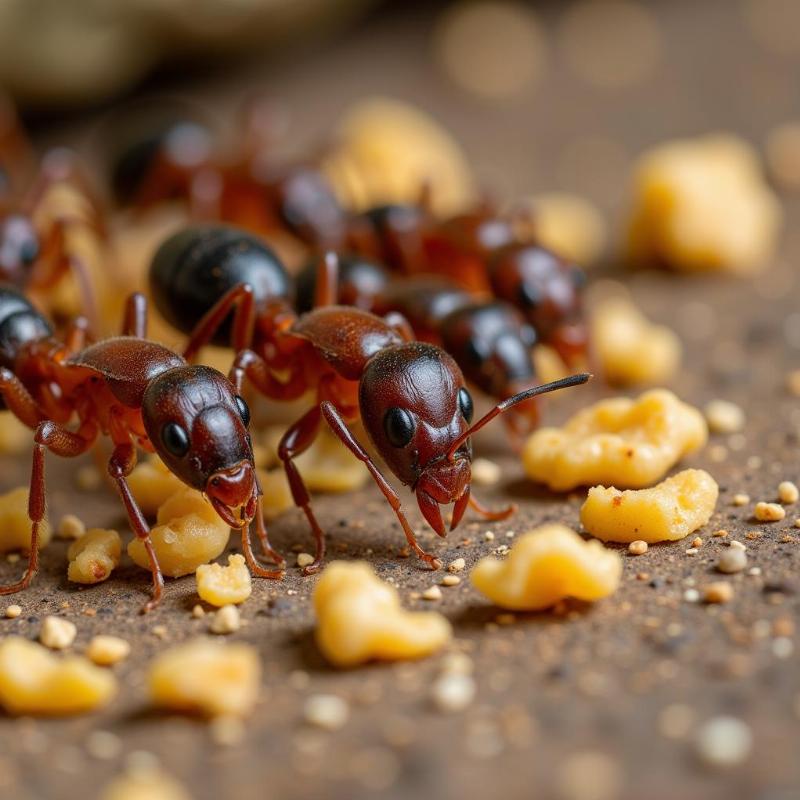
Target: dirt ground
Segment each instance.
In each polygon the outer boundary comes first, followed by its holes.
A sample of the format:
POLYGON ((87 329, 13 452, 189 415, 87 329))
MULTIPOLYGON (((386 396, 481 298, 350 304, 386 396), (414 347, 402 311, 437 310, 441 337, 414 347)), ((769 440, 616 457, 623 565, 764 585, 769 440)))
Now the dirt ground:
MULTIPOLYGON (((785 233, 780 256, 765 274, 755 279, 685 278, 647 271, 624 277, 644 311, 678 331, 686 346, 685 367, 670 388, 696 406, 720 396, 742 405, 748 420, 742 435, 716 437, 685 465, 709 469, 720 485, 720 499, 697 554, 687 554, 688 541, 652 546, 643 557, 624 556, 624 577, 616 595, 591 607, 572 603, 564 613, 518 614, 506 620, 464 581, 433 604, 410 596, 441 580, 412 558, 397 558, 403 535, 374 486, 343 496, 319 496, 315 506, 330 537, 330 558, 364 558, 397 584, 408 608, 438 608, 454 623, 458 646, 474 659, 478 693, 468 710, 448 716, 434 709, 429 696, 440 659, 338 672, 325 665, 313 642, 310 597, 314 582, 292 567, 282 583, 255 581, 253 595, 241 608, 245 626, 230 639, 253 643, 263 659, 263 696, 240 744, 217 745, 203 721, 153 712, 147 703, 143 680, 148 662, 166 646, 207 631, 208 622, 189 613, 197 600, 192 576, 168 582, 164 604, 147 618, 138 614, 148 589, 147 575, 127 561, 106 584, 81 590, 65 580, 65 543, 55 542, 45 550, 35 587, 14 599, 25 609, 16 621, 0 620, 0 631, 35 638, 45 614, 58 614, 78 624, 77 651, 96 633, 116 633, 132 642, 132 657, 116 669, 122 692, 105 712, 51 722, 0 718, 0 796, 16 800, 94 797, 135 751, 152 752, 197 800, 275 798, 552 797, 568 800, 734 800, 790 800, 800 794, 800 649, 775 634, 797 624, 800 607, 800 505, 780 523, 758 524, 751 517, 755 500, 773 500, 780 480, 800 481, 800 407, 784 386, 786 372, 800 366, 799 200, 787 197, 785 233), (751 756, 729 770, 711 770, 698 760, 692 740, 704 721, 729 714, 746 722, 755 738, 751 756), (724 541, 710 535, 720 527, 747 544, 750 570, 729 577, 735 593, 731 603, 714 606, 687 600, 684 593, 712 581, 724 541), (352 714, 343 729, 331 735, 303 722, 303 701, 314 693, 332 693, 348 700, 352 714), (98 759, 86 744, 98 729, 119 736, 122 752, 98 759), (753 503, 736 508, 730 500, 743 491, 753 503)), ((660 65, 646 84, 621 92, 598 92, 571 75, 557 58, 531 102, 489 113, 475 100, 453 92, 422 58, 409 63, 408 52, 426 45, 426 17, 374 19, 343 41, 269 73, 267 88, 286 96, 300 130, 321 135, 342 103, 375 90, 418 99, 458 131, 481 174, 507 192, 560 185, 586 194, 616 215, 628 174, 620 170, 643 146, 676 135, 732 128, 761 141, 772 125, 800 112, 795 80, 800 60, 780 57, 752 41, 735 2, 699 3, 651 3, 666 45, 660 65), (592 138, 614 144, 620 162, 592 161, 593 169, 574 170, 573 152, 592 138), (380 62, 374 74, 362 66, 371 58, 380 62)), ((503 465, 500 487, 475 492, 497 505, 512 498, 521 508, 509 522, 484 524, 470 517, 444 541, 428 533, 421 540, 446 562, 462 556, 469 567, 514 533, 551 520, 577 527, 583 493, 556 496, 529 483, 499 430, 477 442, 477 452, 503 465)), ((73 484, 75 464, 48 460, 51 519, 75 511, 91 525, 126 527, 120 505, 110 492, 81 493, 73 484)), ((312 546, 303 517, 291 510, 272 526, 273 542, 284 552, 312 546)), ((610 391, 598 381, 550 402, 546 417, 552 423, 610 391)), ((27 482, 28 457, 0 458, 0 491, 27 482)), ((205 96, 226 103, 229 83, 210 83, 205 96)), ((545 3, 541 13, 548 26, 558 19, 558 5, 545 3)), ((11 581, 21 567, 2 562, 0 580, 11 581)), ((256 69, 246 68, 241 85, 263 79, 256 69)), ((421 517, 407 505, 415 526, 421 517)), ((612 264, 603 273, 619 278, 612 264)))

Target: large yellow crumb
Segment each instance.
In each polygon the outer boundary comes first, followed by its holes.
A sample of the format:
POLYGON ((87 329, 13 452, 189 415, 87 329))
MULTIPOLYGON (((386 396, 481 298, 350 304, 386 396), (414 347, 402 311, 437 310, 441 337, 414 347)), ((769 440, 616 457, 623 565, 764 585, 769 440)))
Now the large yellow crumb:
POLYGON ((372 660, 393 660, 422 658, 438 650, 450 640, 452 633, 449 622, 437 612, 409 612, 402 608, 397 590, 392 586, 380 580, 368 564, 361 562, 334 562, 325 569, 315 588, 313 598, 318 621, 316 632, 317 643, 324 656, 333 664, 340 667, 347 667, 372 660))
POLYGON ((238 554, 228 556, 228 566, 223 566, 219 564, 204 564, 199 566, 196 571, 196 580, 198 593, 201 599, 215 606, 220 606, 242 603, 250 596, 252 589, 251 575, 246 565, 244 557, 238 554))
POLYGON ((144 770, 136 770, 122 775, 114 779, 104 790, 101 796, 101 800, 191 800, 190 795, 180 783, 159 769, 155 768, 144 770))
MULTIPOLYGON (((180 490, 172 495, 158 510, 157 523, 152 529, 150 535, 163 575, 170 577, 178 577, 195 572, 198 567, 209 562, 220 555, 227 545, 230 535, 230 529, 219 516, 208 501, 198 491, 183 486, 180 490)), ((134 539, 128 544, 127 553, 137 565, 149 570, 149 560, 142 540, 134 539)))
MULTIPOLYGON (((19 487, 0 495, 0 553, 15 551, 29 552, 30 547, 31 524, 28 514, 28 487, 19 487)), ((39 526, 39 549, 48 544, 51 538, 51 528, 46 517, 39 526)))
POLYGON ((157 656, 150 669, 148 679, 150 694, 155 705, 174 710, 204 714, 209 716, 228 715, 243 716, 253 709, 259 694, 261 668, 257 651, 253 647, 243 644, 226 644, 222 641, 199 638, 171 649, 157 656))
POLYGON ((521 459, 529 477, 561 492, 583 485, 613 485, 625 488, 638 488, 651 485, 663 477, 666 472, 685 455, 702 447, 707 442, 708 432, 704 418, 698 410, 682 402, 672 393, 663 389, 653 389, 641 395, 638 399, 614 398, 601 401, 577 413, 562 428, 543 428, 531 434, 524 447, 521 459))
POLYGON ((581 509, 581 522, 588 532, 602 540, 626 543, 639 540, 651 543, 660 541, 682 539, 708 522, 716 506, 718 495, 718 487, 714 479, 704 470, 687 469, 648 489, 621 491, 614 488, 592 487, 581 509))
POLYGON ((152 455, 137 465, 127 480, 130 488, 138 504, 145 515, 152 516, 156 514, 158 510, 169 498, 185 486, 180 479, 170 471, 161 459, 156 455, 152 455))
POLYGON ((95 635, 90 641, 86 651, 86 656, 95 664, 102 666, 111 666, 122 661, 127 658, 131 651, 131 647, 128 641, 117 636, 100 634, 102 635, 95 635))
POLYGON ((376 97, 362 100, 346 110, 336 132, 335 143, 323 161, 322 167, 341 200, 349 207, 358 211, 389 203, 418 202, 422 186, 429 185, 431 206, 438 215, 451 215, 466 210, 474 200, 475 188, 467 160, 459 145, 447 130, 420 109, 393 99, 376 97))
POLYGON ((17 636, 8 636, 0 642, 0 703, 8 713, 18 715, 67 715, 84 713, 107 704, 117 692, 117 683, 114 675, 79 656, 59 657, 41 645, 17 636))
MULTIPOLYGON (((327 427, 323 427, 309 449, 294 460, 309 490, 313 492, 345 493, 353 491, 364 485, 369 478, 369 474, 364 464, 355 457, 327 427)), ((265 438, 268 449, 273 453, 277 452, 278 444, 285 430, 284 426, 274 426, 267 430, 265 438)), ((285 489, 282 484, 277 489, 279 497, 285 497, 285 489)), ((259 478, 263 477, 263 472, 259 471, 259 478)), ((277 476, 274 480, 279 483, 277 476)))
POLYGON ((607 298, 592 313, 591 340, 603 374, 610 384, 621 386, 662 383, 672 378, 680 366, 682 349, 680 341, 675 333, 667 327, 650 323, 631 301, 623 298, 607 298))
POLYGON ((100 582, 108 578, 114 569, 119 565, 122 546, 121 538, 117 532, 113 530, 95 528, 88 531, 79 539, 73 542, 68 549, 68 577, 70 581, 85 584, 92 584, 100 582))
POLYGON ((33 437, 33 432, 22 423, 9 411, 0 411, 0 454, 9 454, 14 455, 28 450, 32 447, 33 437))
POLYGON ((513 610, 538 610, 550 607, 568 597, 592 602, 611 595, 618 587, 622 571, 621 556, 595 541, 584 541, 577 533, 560 524, 547 524, 517 537, 507 557, 502 560, 492 557, 483 558, 475 566, 470 575, 473 585, 496 605, 513 610))
POLYGON ((664 143, 641 156, 634 177, 632 214, 629 226, 629 248, 631 257, 637 262, 661 263, 685 271, 723 270, 739 273, 751 273, 767 267, 774 252, 782 216, 781 207, 774 193, 765 182, 755 150, 742 139, 729 135, 714 135, 664 143))

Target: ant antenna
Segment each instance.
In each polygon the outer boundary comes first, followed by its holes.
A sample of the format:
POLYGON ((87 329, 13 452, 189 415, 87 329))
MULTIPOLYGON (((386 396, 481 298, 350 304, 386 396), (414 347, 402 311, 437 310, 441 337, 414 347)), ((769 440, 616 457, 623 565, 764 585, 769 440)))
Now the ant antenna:
POLYGON ((530 388, 500 402, 459 437, 452 445, 447 455, 448 461, 453 461, 455 452, 467 439, 497 416, 517 404, 536 396, 558 390, 586 383, 593 377, 591 373, 582 373, 563 378, 555 381, 530 388))

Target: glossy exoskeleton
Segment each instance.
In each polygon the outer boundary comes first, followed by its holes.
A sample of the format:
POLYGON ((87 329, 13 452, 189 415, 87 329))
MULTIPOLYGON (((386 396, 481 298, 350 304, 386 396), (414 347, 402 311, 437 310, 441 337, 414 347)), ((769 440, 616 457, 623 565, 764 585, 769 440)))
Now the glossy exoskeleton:
POLYGON ((116 485, 134 533, 142 540, 149 556, 154 591, 144 610, 152 609, 162 598, 163 579, 144 517, 126 483, 137 462, 137 448, 157 453, 172 473, 188 485, 204 492, 221 518, 230 526, 241 529, 244 554, 251 570, 260 577, 281 577, 281 570, 266 570, 256 562, 250 547, 249 526, 254 519, 266 555, 281 563, 269 546, 263 520, 261 492, 254 467, 247 406, 226 377, 212 368, 188 364, 183 356, 146 339, 147 308, 143 296, 135 294, 128 299, 121 335, 85 345, 86 323, 78 319, 63 339, 55 339, 50 324, 15 287, 0 284, 0 397, 8 409, 35 433, 28 513, 32 522, 29 564, 21 581, 0 588, 1 595, 27 588, 38 569, 38 538, 45 511, 45 451, 72 458, 88 451, 102 434, 114 444, 107 471, 116 485))
MULTIPOLYGON (((439 505, 454 503, 450 529, 458 525, 468 504, 489 518, 503 518, 512 508, 496 514, 478 505, 470 496, 471 435, 501 412, 544 392, 589 380, 586 374, 542 387, 534 387, 499 403, 477 423, 472 424, 473 404, 460 369, 451 356, 436 345, 409 340, 408 324, 395 316, 383 318, 357 308, 332 305, 336 297, 337 259, 329 254, 321 263, 313 311, 292 318, 280 308, 280 325, 273 320, 274 305, 256 302, 251 286, 240 283, 206 311, 186 349, 193 353, 213 338, 218 327, 235 308, 233 348, 237 352, 230 377, 239 392, 245 379, 264 396, 278 400, 297 399, 311 389, 317 394, 315 404, 286 430, 278 448, 296 505, 303 509, 316 539, 316 556, 305 572, 318 571, 325 554, 325 537, 312 510, 309 493, 293 460, 311 446, 323 420, 348 449, 363 462, 395 512, 411 547, 424 562, 438 568, 440 560, 422 549, 400 506, 400 499, 363 446, 358 441, 347 424, 360 418, 374 447, 394 474, 414 491, 423 516, 440 536, 447 534, 439 505)), ((172 292, 173 303, 181 300, 172 292)))

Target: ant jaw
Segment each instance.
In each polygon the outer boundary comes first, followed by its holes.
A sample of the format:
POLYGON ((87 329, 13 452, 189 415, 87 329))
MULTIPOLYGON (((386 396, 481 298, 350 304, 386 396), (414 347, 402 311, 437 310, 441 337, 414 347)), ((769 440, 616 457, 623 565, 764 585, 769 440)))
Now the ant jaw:
POLYGON ((467 483, 461 495, 456 501, 453 508, 450 530, 454 530, 459 524, 465 512, 470 500, 470 485, 467 483))
POLYGON ((222 520, 232 528, 237 529, 241 529, 247 527, 252 521, 255 515, 257 504, 257 496, 255 493, 245 504, 235 509, 230 507, 214 496, 210 496, 209 498, 213 507, 222 520), (235 511, 239 512, 237 517, 235 511))
POLYGON ((447 531, 443 521, 439 504, 433 497, 422 489, 418 488, 416 494, 419 507, 424 517, 433 530, 442 538, 446 537, 447 531))

